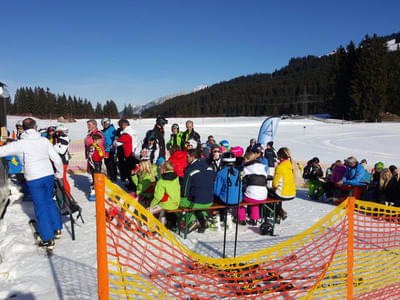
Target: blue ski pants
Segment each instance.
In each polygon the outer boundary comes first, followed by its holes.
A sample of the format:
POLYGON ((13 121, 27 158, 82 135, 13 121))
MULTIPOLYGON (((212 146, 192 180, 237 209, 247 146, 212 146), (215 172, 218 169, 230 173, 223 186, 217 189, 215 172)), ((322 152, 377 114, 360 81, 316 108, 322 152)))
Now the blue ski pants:
POLYGON ((27 182, 33 201, 34 205, 34 209, 37 220, 38 226, 42 240, 47 241, 54 238, 54 231, 62 229, 62 223, 61 216, 54 200, 53 201, 54 191, 54 175, 48 176, 33 180, 27 182))

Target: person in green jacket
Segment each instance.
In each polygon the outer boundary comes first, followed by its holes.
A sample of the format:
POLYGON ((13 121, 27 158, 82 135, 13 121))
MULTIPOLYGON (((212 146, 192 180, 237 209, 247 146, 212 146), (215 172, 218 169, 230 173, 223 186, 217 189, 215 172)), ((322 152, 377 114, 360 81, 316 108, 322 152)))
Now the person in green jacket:
POLYGON ((138 197, 138 201, 145 207, 148 207, 149 203, 153 198, 155 182, 155 178, 152 166, 149 160, 145 159, 140 161, 138 170, 132 176, 132 180, 136 187, 136 196, 138 197))
POLYGON ((158 181, 155 187, 154 193, 154 197, 150 205, 150 212, 153 214, 160 214, 160 219, 163 221, 165 213, 164 210, 173 210, 179 208, 180 198, 180 188, 179 179, 177 175, 174 171, 174 165, 170 162, 166 161, 161 164, 160 169, 161 177, 158 181))
POLYGON ((171 133, 170 139, 167 143, 167 148, 168 150, 172 148, 173 146, 177 146, 181 147, 182 138, 183 132, 180 132, 179 129, 179 125, 175 123, 171 127, 172 135, 171 133))

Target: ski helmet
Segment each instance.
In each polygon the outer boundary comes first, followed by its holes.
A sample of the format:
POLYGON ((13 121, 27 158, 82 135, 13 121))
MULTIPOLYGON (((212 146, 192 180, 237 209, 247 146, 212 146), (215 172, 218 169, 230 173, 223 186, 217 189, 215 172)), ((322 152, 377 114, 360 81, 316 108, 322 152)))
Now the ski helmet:
POLYGON ((193 139, 189 139, 189 142, 188 140, 187 145, 191 145, 193 149, 196 149, 198 145, 196 141, 193 139))
POLYGON ((16 123, 16 127, 18 130, 18 127, 23 127, 23 123, 22 120, 18 120, 16 123))
POLYGON ((108 118, 103 118, 101 121, 102 126, 105 127, 107 125, 111 125, 111 120, 108 118))
POLYGON ((229 152, 231 148, 228 141, 226 140, 221 140, 219 144, 224 147, 225 147, 226 151, 227 151, 229 152))
POLYGON ((171 128, 171 132, 173 132, 174 128, 175 130, 176 128, 179 133, 179 125, 177 123, 173 123, 175 124, 172 124, 171 128))
POLYGON ((168 124, 168 120, 163 117, 159 116, 161 117, 157 117, 156 122, 156 124, 162 127, 164 127, 164 125, 168 124))
POLYGON ((236 156, 234 157, 239 157, 243 156, 244 151, 242 147, 238 146, 231 148, 231 152, 236 156))
POLYGON ((234 154, 230 152, 226 152, 222 154, 222 163, 225 165, 234 165, 236 162, 236 158, 234 154))
POLYGON ((50 126, 47 128, 47 132, 56 131, 56 126, 50 126))
POLYGON ((159 157, 156 162, 157 167, 161 167, 159 166, 165 161, 164 157, 159 157))

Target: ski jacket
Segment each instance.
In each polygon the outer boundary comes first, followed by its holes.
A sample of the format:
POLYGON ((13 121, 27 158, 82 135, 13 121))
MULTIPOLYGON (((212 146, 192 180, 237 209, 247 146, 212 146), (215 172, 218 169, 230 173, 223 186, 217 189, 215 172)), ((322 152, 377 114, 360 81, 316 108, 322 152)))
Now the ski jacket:
POLYGON ((42 137, 35 129, 28 129, 21 135, 21 139, 19 140, 0 147, 0 157, 12 155, 17 155, 24 167, 25 178, 29 181, 45 177, 50 175, 54 175, 54 170, 51 162, 53 162, 55 169, 55 175, 58 179, 63 177, 63 165, 60 157, 47 139, 42 137))
POLYGON ((330 178, 330 182, 336 184, 340 181, 341 181, 343 177, 346 170, 346 167, 343 163, 342 165, 334 166, 336 167, 332 170, 332 174, 330 178))
POLYGON ((88 158, 89 153, 89 149, 92 144, 93 144, 93 140, 92 136, 97 133, 98 134, 102 137, 102 139, 100 145, 104 146, 104 136, 102 132, 97 128, 96 127, 93 131, 89 132, 88 133, 85 139, 84 138, 85 152, 86 158, 88 158))
POLYGON ((65 134, 61 132, 62 133, 59 133, 57 137, 57 141, 54 147, 56 151, 60 156, 64 165, 67 165, 69 161, 70 157, 69 150, 70 137, 65 134))
POLYGON ((212 159, 212 157, 210 157, 208 161, 214 173, 215 174, 220 171, 222 166, 221 165, 221 158, 220 158, 216 160, 212 159))
POLYGON ((5 159, 7 160, 8 164, 8 174, 18 174, 23 173, 23 167, 18 157, 19 156, 14 155, 12 156, 6 156, 5 159))
POLYGON ((200 148, 201 141, 200 140, 200 136, 193 128, 191 132, 188 132, 186 129, 185 133, 184 131, 182 135, 181 145, 181 149, 184 150, 187 148, 186 142, 190 140, 191 139, 195 140, 198 143, 198 147, 196 148, 200 148))
POLYGON ((114 152, 114 150, 110 147, 113 145, 116 135, 116 130, 113 124, 111 124, 107 129, 103 129, 101 132, 103 133, 105 141, 106 146, 105 147, 105 152, 114 152))
POLYGON ((266 149, 264 155, 268 162, 268 167, 275 167, 275 164, 277 160, 277 156, 275 150, 271 148, 272 149, 266 149))
POLYGON ((184 171, 188 164, 187 163, 186 156, 187 156, 186 152, 182 151, 179 150, 179 151, 174 152, 171 156, 168 161, 172 163, 174 166, 174 171, 179 177, 183 178, 184 176, 184 171))
POLYGON ((155 187, 153 200, 151 202, 150 207, 153 207, 157 205, 161 207, 166 210, 171 210, 179 208, 180 198, 180 193, 181 193, 179 181, 177 174, 174 172, 167 172, 162 174, 155 187))
POLYGON ((269 165, 267 164, 269 164, 268 159, 264 157, 259 157, 261 158, 256 159, 265 166, 265 170, 268 174, 269 165))
POLYGON ((182 139, 183 132, 179 132, 175 135, 176 134, 172 134, 170 135, 170 139, 167 143, 167 148, 168 150, 174 146, 176 146, 181 147, 182 139))
POLYGON ((244 164, 243 173, 243 186, 244 196, 256 200, 262 201, 266 200, 268 196, 267 183, 267 179, 268 175, 265 168, 264 164, 257 160, 253 160, 248 162, 244 164))
POLYGON ((94 143, 90 146, 89 153, 89 161, 93 167, 93 162, 100 162, 104 159, 105 155, 105 151, 103 146, 102 145, 98 145, 95 143, 94 143))
POLYGON ((351 167, 347 166, 342 181, 343 179, 343 185, 361 186, 366 184, 363 182, 365 170, 363 166, 361 164, 357 163, 355 167, 351 167))
POLYGON ((227 166, 218 172, 214 184, 214 195, 218 197, 223 202, 230 205, 234 205, 242 202, 243 194, 242 192, 241 175, 238 169, 233 167, 227 166))
POLYGON ((155 158, 157 159, 160 157, 166 158, 165 157, 165 145, 164 134, 164 130, 163 128, 156 125, 155 125, 153 129, 148 131, 147 132, 145 136, 145 141, 147 141, 148 137, 153 136, 154 136, 159 147, 159 157, 155 158))
POLYGON ((149 174, 145 174, 141 176, 137 175, 139 174, 135 174, 132 176, 132 180, 136 187, 136 195, 141 196, 143 196, 149 199, 153 198, 155 182, 155 177, 153 177, 149 174))
POLYGON ((294 172, 292 164, 290 160, 282 160, 275 169, 275 173, 272 185, 277 195, 282 198, 291 199, 296 196, 296 189, 294 172))
POLYGON ((184 172, 183 187, 182 192, 182 196, 187 198, 189 201, 200 204, 208 204, 213 202, 213 190, 214 186, 213 177, 213 172, 211 167, 209 167, 206 161, 201 159, 195 159, 192 163, 188 165, 184 172))
POLYGON ((53 134, 52 136, 47 133, 46 134, 45 132, 44 137, 48 139, 51 144, 54 145, 57 143, 57 138, 56 134, 53 134))
POLYGON ((129 126, 128 126, 123 130, 121 131, 121 135, 117 141, 116 142, 116 146, 122 146, 124 151, 124 154, 126 158, 130 157, 135 150, 137 141, 136 140, 136 134, 134 130, 129 126))

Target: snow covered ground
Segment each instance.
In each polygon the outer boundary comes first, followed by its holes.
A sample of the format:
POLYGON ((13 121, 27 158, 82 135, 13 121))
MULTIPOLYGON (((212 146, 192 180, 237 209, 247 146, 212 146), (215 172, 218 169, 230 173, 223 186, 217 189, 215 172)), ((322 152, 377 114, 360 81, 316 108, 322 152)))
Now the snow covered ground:
MULTIPOLYGON (((72 188, 72 193, 83 209, 84 224, 78 223, 76 230, 76 241, 71 240, 69 222, 64 223, 65 227, 62 238, 57 241, 53 256, 49 258, 34 245, 32 234, 27 222, 33 215, 32 202, 23 202, 13 187, 13 202, 9 207, 4 219, 0 221, 0 299, 92 299, 97 297, 96 269, 95 203, 87 200, 89 189, 89 177, 84 174, 71 174, 69 178, 72 188)), ((371 166, 378 161, 383 161, 387 165, 399 163, 397 152, 400 145, 400 123, 377 123, 333 124, 304 119, 281 121, 275 144, 277 148, 284 146, 289 147, 296 161, 305 161, 317 155, 323 163, 329 164, 338 159, 343 159, 351 155, 359 159, 366 158, 371 166)), ((283 204, 289 218, 276 228, 274 237, 258 235, 258 227, 240 227, 238 246, 238 254, 244 254, 268 247, 291 237, 307 229, 333 208, 331 205, 308 200, 306 191, 299 189, 296 199, 283 204)), ((246 147, 250 138, 257 137, 259 128, 264 118, 258 117, 239 117, 235 118, 202 118, 194 119, 195 130, 199 132, 203 139, 211 134, 218 140, 227 139, 232 145, 246 147)), ((223 231, 219 232, 192 233, 187 240, 180 239, 189 248, 204 255, 218 257, 222 255, 223 231)), ((82 140, 86 132, 86 119, 67 124, 72 140, 82 140)), ((155 120, 135 120, 132 124, 139 137, 143 137, 146 131, 153 126, 155 120)), ((233 255, 234 230, 229 230, 228 235, 227 256, 233 255)), ((185 119, 170 119, 166 129, 168 136, 171 124, 178 123, 184 129, 185 119)), ((53 120, 39 120, 39 128, 58 124, 53 120)), ((9 130, 13 130, 19 117, 10 116, 8 120, 9 130)))

